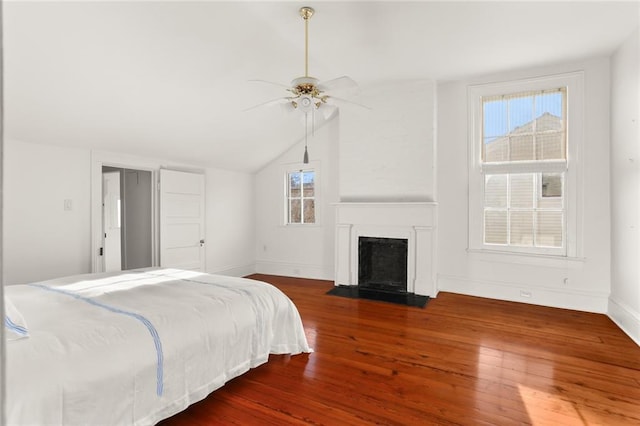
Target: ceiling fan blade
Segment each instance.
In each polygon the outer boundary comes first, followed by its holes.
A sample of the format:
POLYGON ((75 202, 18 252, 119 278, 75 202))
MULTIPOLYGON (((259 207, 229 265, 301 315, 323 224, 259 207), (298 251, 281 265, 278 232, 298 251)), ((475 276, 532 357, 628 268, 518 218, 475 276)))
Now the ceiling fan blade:
POLYGON ((332 101, 339 105, 342 104, 348 104, 357 106, 368 110, 372 110, 372 108, 366 105, 355 102, 345 99, 332 96, 327 96, 327 98, 328 102, 332 102, 332 101))
POLYGON ((288 98, 284 98, 289 102, 283 103, 281 104, 281 108, 284 113, 290 113, 296 110, 296 109, 292 102, 292 99, 288 98))
POLYGON ((284 105, 287 104, 291 104, 290 99, 285 97, 283 98, 279 98, 270 100, 253 106, 245 109, 242 111, 245 112, 261 107, 266 106, 272 106, 280 104, 284 105))
POLYGON ((267 80, 256 79, 247 80, 250 82, 256 82, 269 84, 274 85, 287 89, 287 90, 291 88, 291 86, 276 82, 269 81, 267 80))
POLYGON ((327 104, 322 104, 318 110, 321 114, 324 120, 329 120, 335 113, 338 109, 339 108, 335 105, 327 104))
POLYGON ((353 89, 357 89, 358 85, 354 80, 347 76, 343 76, 334 79, 318 83, 317 88, 324 92, 340 90, 353 89))

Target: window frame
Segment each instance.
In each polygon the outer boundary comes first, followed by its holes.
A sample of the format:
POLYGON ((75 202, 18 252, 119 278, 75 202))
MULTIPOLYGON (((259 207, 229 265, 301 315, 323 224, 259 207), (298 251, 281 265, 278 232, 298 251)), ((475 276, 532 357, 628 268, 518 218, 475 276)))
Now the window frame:
POLYGON ((285 167, 283 175, 284 180, 283 197, 283 226, 302 226, 306 227, 317 226, 319 223, 319 196, 318 192, 319 174, 318 167, 310 163, 304 165, 307 167, 302 167, 298 164, 297 166, 285 167), (301 218, 304 219, 304 199, 314 199, 314 222, 290 222, 289 198, 289 177, 291 173, 299 173, 303 172, 314 172, 314 197, 305 197, 301 190, 301 218))
POLYGON ((468 204, 469 229, 468 236, 468 247, 470 251, 499 252, 528 255, 576 258, 582 256, 581 240, 583 191, 581 186, 583 170, 581 155, 584 134, 583 130, 584 122, 584 76, 582 71, 549 76, 468 86, 468 179, 469 183, 468 204), (505 246, 484 243, 484 184, 486 175, 502 173, 564 173, 564 248, 505 246), (509 95, 524 92, 555 89, 561 87, 566 88, 566 160, 529 161, 494 163, 483 163, 483 112, 482 97, 509 95))

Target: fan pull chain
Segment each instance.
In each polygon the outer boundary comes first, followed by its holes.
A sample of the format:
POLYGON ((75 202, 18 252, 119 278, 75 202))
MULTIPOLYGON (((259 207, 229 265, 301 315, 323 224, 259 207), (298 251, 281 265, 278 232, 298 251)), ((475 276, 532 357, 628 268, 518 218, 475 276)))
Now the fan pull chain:
POLYGON ((312 108, 312 137, 315 137, 315 119, 316 109, 314 108, 312 108))
POLYGON ((303 164, 307 164, 309 163, 309 159, 307 147, 308 129, 308 114, 309 113, 305 112, 305 149, 303 157, 303 164))

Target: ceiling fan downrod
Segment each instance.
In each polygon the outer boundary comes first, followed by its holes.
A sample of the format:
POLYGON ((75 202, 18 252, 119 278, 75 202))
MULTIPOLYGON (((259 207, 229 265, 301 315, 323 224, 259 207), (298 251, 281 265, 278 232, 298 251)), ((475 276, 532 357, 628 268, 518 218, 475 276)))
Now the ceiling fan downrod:
POLYGON ((308 77, 308 22, 315 12, 313 8, 306 6, 299 9, 300 16, 304 19, 305 25, 305 77, 308 77))

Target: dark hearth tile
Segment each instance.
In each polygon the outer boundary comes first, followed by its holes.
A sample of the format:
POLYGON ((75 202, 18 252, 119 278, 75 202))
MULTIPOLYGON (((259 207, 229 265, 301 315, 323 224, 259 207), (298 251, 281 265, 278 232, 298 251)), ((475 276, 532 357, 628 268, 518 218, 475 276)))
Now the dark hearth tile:
POLYGON ((423 308, 425 307, 429 300, 429 296, 424 296, 407 293, 395 293, 373 290, 375 289, 361 289, 357 286, 346 286, 337 286, 327 292, 327 294, 341 297, 365 299, 399 304, 423 308))

